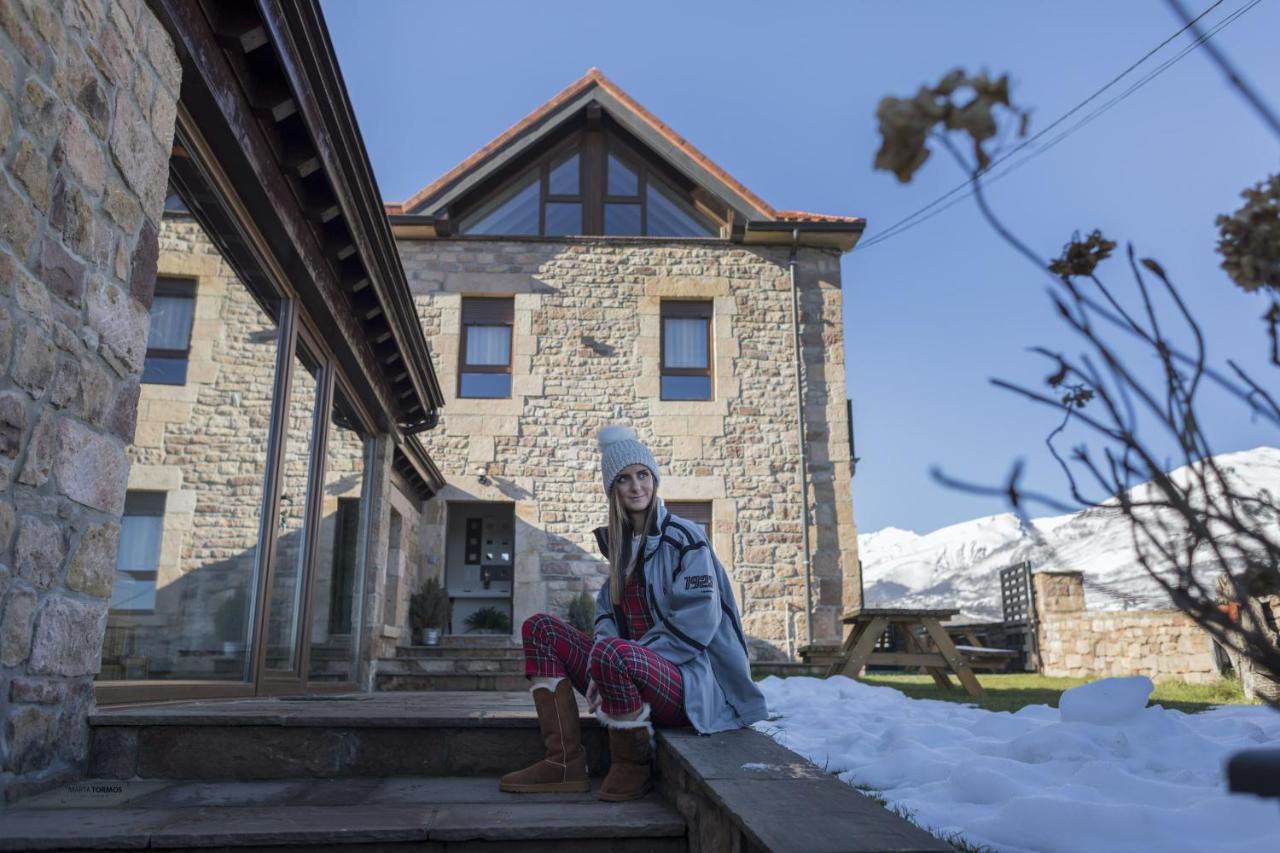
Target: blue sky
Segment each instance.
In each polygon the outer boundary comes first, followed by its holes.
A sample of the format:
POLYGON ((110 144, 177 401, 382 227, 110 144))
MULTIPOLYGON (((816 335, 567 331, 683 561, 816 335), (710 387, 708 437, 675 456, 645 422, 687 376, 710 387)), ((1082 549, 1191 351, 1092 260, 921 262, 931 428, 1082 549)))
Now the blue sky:
MULTIPOLYGON (((594 65, 773 206, 867 217, 867 238, 940 196, 964 178, 946 154, 934 155, 909 186, 871 167, 879 141, 873 114, 882 95, 907 95, 956 66, 1012 75, 1014 101, 1032 110, 1031 130, 1045 126, 1175 32, 1180 24, 1159 0, 1056 4, 1016 2, 666 2, 427 2, 325 0, 324 11, 382 193, 387 200, 404 200, 594 65)), ((1042 443, 1057 418, 989 384, 993 375, 1038 386, 1050 370, 1026 350, 1037 343, 1079 352, 1051 312, 1040 278, 982 222, 971 199, 883 243, 845 255, 843 269, 848 393, 854 403, 859 465, 853 486, 856 519, 862 533, 893 525, 921 532, 1006 509, 1001 500, 954 492, 932 482, 930 467, 973 481, 1000 483, 1015 458, 1027 461, 1027 485, 1062 496, 1062 480, 1042 443)), ((1203 324, 1213 363, 1236 358, 1273 386, 1275 374, 1265 367, 1264 300, 1236 289, 1216 265, 1214 216, 1239 207, 1239 191, 1280 169, 1280 147, 1198 49, 1084 128, 989 188, 992 203, 1017 235, 1047 257, 1056 255, 1073 231, 1095 229, 1160 259, 1203 324)), ((1214 37, 1277 110, 1280 106, 1280 1, 1264 0, 1214 37)), ((1201 404, 1207 431, 1218 453, 1276 443, 1276 436, 1231 402, 1208 395, 1201 404)), ((1154 56, 1102 99, 1117 94, 1188 43, 1186 35, 1154 56)), ((1132 282, 1117 258, 1100 271, 1127 295, 1132 282)), ((1249 0, 1226 0, 1204 20, 1210 26, 1248 4, 1249 0)))

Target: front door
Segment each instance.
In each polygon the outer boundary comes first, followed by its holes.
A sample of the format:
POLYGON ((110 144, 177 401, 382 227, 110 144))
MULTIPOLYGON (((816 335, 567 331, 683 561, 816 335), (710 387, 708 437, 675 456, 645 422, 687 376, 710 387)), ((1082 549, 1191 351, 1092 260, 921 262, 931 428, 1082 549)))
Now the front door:
POLYGON ((446 584, 450 600, 450 635, 511 635, 512 597, 515 544, 514 504, 490 502, 449 502, 447 509, 446 561, 446 584))

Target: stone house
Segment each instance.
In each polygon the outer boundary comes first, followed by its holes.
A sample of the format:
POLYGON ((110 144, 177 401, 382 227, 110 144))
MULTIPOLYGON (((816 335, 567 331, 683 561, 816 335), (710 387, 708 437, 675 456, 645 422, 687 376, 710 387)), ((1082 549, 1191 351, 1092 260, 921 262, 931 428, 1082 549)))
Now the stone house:
POLYGON ((839 258, 861 234, 862 221, 773 210, 594 71, 412 200, 384 210, 318 6, 306 0, 270 5, 237 0, 0 1, 0 791, 14 800, 84 773, 91 708, 105 704, 370 690, 380 657, 407 643, 407 596, 426 576, 442 576, 452 592, 454 631, 486 605, 518 621, 597 587, 604 577, 588 531, 604 519, 592 433, 607 420, 629 420, 653 447, 663 468, 662 494, 686 515, 704 522, 734 579, 758 657, 781 657, 839 636, 838 613, 859 597, 842 340, 839 258))
POLYGON ((676 512, 702 522, 733 580, 756 657, 787 660, 806 644, 839 642, 841 611, 859 603, 860 584, 851 496, 850 419, 845 393, 840 259, 862 232, 862 219, 776 210, 724 171, 594 68, 408 201, 386 205, 425 336, 433 353, 446 405, 441 423, 426 442, 448 484, 425 504, 421 560, 424 576, 441 576, 451 593, 453 633, 463 633, 476 610, 497 609, 510 618, 513 632, 535 611, 565 612, 573 596, 598 590, 606 571, 590 531, 607 519, 593 434, 609 421, 628 422, 653 449, 662 469, 660 492, 676 512))

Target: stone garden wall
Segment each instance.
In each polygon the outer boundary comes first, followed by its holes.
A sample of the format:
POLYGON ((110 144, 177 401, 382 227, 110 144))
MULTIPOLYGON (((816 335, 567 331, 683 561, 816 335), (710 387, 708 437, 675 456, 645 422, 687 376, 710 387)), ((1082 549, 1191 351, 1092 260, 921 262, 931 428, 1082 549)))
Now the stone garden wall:
POLYGON ((1081 572, 1041 572, 1033 575, 1037 611, 1041 672, 1047 676, 1068 677, 1146 675, 1154 679, 1178 679, 1194 683, 1208 683, 1220 678, 1210 637, 1182 612, 1175 610, 1086 611, 1083 578, 1081 572))
MULTIPOLYGON (((445 501, 478 500, 513 502, 517 522, 513 626, 539 610, 565 614, 569 600, 583 589, 594 593, 607 576, 590 531, 607 520, 594 435, 599 426, 614 420, 631 424, 652 449, 661 468, 660 494, 670 500, 711 501, 713 510, 712 545, 733 578, 754 654, 762 658, 792 657, 806 641, 791 294, 786 249, 756 249, 719 242, 571 238, 548 241, 478 240, 400 241, 401 256, 446 397, 442 423, 424 441, 451 485, 426 506, 422 557, 431 571, 443 573, 445 501), (456 399, 462 296, 514 296, 513 393, 510 399, 456 399), (681 402, 659 400, 660 302, 664 298, 713 300, 714 400, 681 402)), ((808 249, 799 258, 816 640, 834 642, 840 638, 839 613, 858 602, 859 581, 850 485, 849 428, 845 404, 842 300, 837 253, 808 249)))
POLYGON ((155 270, 160 212, 163 205, 180 72, 169 38, 140 0, 57 2, 6 0, 0 3, 0 789, 8 800, 76 777, 85 759, 93 676, 99 665, 129 463, 125 450, 133 436, 155 270))

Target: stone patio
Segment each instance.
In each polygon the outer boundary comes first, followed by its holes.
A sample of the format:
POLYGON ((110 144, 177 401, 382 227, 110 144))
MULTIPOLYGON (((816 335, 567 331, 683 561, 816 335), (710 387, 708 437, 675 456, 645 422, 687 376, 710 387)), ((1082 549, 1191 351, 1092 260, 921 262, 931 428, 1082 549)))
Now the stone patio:
MULTIPOLYGON (((690 730, 659 730, 656 793, 632 803, 600 803, 593 794, 515 795, 497 791, 497 775, 542 756, 536 718, 527 693, 435 691, 209 701, 98 709, 91 717, 90 778, 0 811, 0 849, 81 850, 99 849, 358 850, 805 851, 937 851, 951 849, 760 733, 747 729, 702 738, 690 730)), ((580 703, 593 785, 598 785, 608 766, 606 733, 580 703)))

